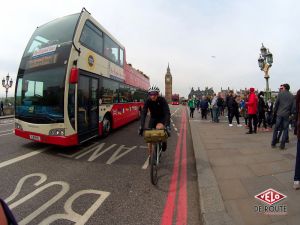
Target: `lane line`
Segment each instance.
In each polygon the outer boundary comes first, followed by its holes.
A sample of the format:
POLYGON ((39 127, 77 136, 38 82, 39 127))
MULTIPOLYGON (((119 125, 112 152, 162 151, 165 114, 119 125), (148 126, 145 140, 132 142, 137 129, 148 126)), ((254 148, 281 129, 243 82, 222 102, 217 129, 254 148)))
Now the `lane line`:
POLYGON ((8 130, 0 130, 0 133, 9 132, 14 130, 12 129, 8 130))
POLYGON ((184 115, 185 121, 184 119, 183 140, 181 156, 181 169, 179 185, 178 201, 177 206, 177 216, 176 225, 187 225, 187 148, 186 144, 187 134, 187 122, 186 115, 184 115))
POLYGON ((2 168, 7 166, 18 162, 34 156, 43 152, 47 150, 47 148, 45 149, 43 149, 28 153, 17 157, 0 163, 0 168, 2 168))
MULTIPOLYGON (((177 140, 174 163, 172 175, 168 193, 167 200, 165 204, 164 210, 161 221, 161 225, 172 225, 173 218, 175 206, 175 202, 177 189, 177 183, 179 172, 179 167, 180 153, 182 140, 183 126, 183 117, 181 119, 180 134, 177 140)), ((182 114, 183 115, 183 111, 182 114)))
POLYGON ((8 125, 13 124, 15 123, 13 122, 9 123, 0 123, 0 126, 8 125))
POLYGON ((180 108, 178 108, 175 110, 176 111, 172 113, 171 116, 172 117, 180 108))
POLYGON ((144 170, 148 168, 149 164, 149 160, 150 156, 148 156, 143 166, 142 165, 142 169, 144 169, 144 170))
POLYGON ((3 136, 10 135, 14 133, 15 132, 9 132, 11 133, 1 134, 0 133, 0 137, 3 136))

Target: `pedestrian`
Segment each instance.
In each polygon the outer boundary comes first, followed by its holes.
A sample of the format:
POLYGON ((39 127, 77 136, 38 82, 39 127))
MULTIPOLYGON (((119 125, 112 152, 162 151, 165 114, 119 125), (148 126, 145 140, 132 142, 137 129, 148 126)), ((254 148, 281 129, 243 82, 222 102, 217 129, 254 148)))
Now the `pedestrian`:
POLYGON ((200 114, 200 100, 201 99, 197 98, 196 105, 197 110, 200 114))
POLYGON ((239 127, 243 126, 240 124, 239 117, 240 117, 239 110, 239 105, 237 101, 237 97, 239 96, 234 95, 233 98, 232 106, 232 110, 230 119, 229 123, 232 124, 232 121, 235 116, 237 122, 237 126, 239 127))
POLYGON ((196 107, 196 101, 194 96, 188 101, 188 105, 190 109, 190 118, 193 118, 195 109, 196 107))
POLYGON ((232 90, 228 92, 230 93, 229 94, 226 99, 226 104, 228 111, 228 118, 229 126, 232 127, 233 125, 232 126, 233 112, 233 92, 232 90))
POLYGON ((219 121, 219 113, 218 100, 218 96, 217 98, 216 94, 214 94, 214 97, 213 97, 211 105, 212 107, 213 116, 212 121, 218 123, 219 121))
POLYGON ((296 161, 295 166, 294 183, 293 188, 297 190, 298 189, 300 189, 300 89, 299 89, 296 96, 296 115, 295 113, 296 124, 294 132, 295 135, 297 135, 297 146, 296 161))
POLYGON ((1 112, 0 110, 0 115, 4 115, 4 105, 2 100, 0 104, 1 110, 0 108, 1 112))
MULTIPOLYGON (((283 129, 282 124, 279 128, 277 133, 276 144, 279 143, 281 137, 283 132, 283 129)), ((272 126, 276 124, 276 120, 277 116, 276 112, 274 112, 272 123, 272 126)), ((282 86, 285 84, 281 84, 279 89, 279 93, 282 92, 284 87, 282 86)), ((289 139, 289 135, 287 135, 287 138, 286 143, 290 141, 287 140, 289 139)), ((276 95, 276 99, 277 101, 277 97, 276 95)))
POLYGON ((246 104, 248 111, 249 126, 249 130, 246 134, 258 133, 257 132, 257 109, 258 101, 257 97, 254 92, 255 90, 255 89, 251 87, 250 89, 250 93, 247 101, 246 104), (253 131, 253 127, 254 125, 254 129, 253 131))
POLYGON ((218 119, 221 114, 223 117, 224 106, 224 100, 221 95, 221 93, 219 93, 218 96, 217 100, 218 112, 218 119))
POLYGON ((267 123, 269 127, 272 127, 272 123, 273 107, 273 101, 270 99, 269 98, 266 105, 267 113, 267 123))
POLYGON ((282 86, 282 90, 278 95, 277 99, 275 103, 274 112, 276 115, 276 122, 273 134, 271 145, 274 148, 276 146, 276 142, 278 138, 278 132, 279 132, 281 128, 283 133, 281 140, 280 148, 283 149, 285 148, 285 144, 287 139, 288 139, 288 134, 289 118, 292 112, 293 107, 294 99, 293 95, 289 92, 290 88, 289 84, 285 84, 282 86))
POLYGON ((259 91, 258 98, 258 126, 259 130, 260 128, 261 123, 263 123, 264 131, 268 131, 267 126, 265 112, 266 114, 266 105, 264 99, 264 93, 262 90, 260 93, 259 91))
POLYGON ((201 116, 203 120, 204 118, 207 119, 207 115, 208 105, 209 107, 207 99, 204 95, 202 98, 202 100, 200 104, 201 112, 201 116))

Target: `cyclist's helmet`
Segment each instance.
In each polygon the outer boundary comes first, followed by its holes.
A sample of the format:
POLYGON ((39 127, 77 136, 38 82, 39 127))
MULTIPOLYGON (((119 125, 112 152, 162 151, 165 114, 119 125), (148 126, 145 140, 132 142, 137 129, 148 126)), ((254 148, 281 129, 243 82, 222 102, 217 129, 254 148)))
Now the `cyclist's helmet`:
POLYGON ((156 86, 151 86, 148 90, 148 94, 156 94, 154 93, 159 94, 160 91, 158 87, 156 86))

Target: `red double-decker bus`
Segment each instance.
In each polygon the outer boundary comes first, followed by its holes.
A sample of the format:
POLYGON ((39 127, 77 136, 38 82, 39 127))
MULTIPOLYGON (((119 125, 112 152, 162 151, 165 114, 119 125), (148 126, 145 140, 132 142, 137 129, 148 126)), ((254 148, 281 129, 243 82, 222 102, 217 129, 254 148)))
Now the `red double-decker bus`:
POLYGON ((126 62, 125 48, 83 8, 82 12, 57 19, 37 28, 33 34, 24 52, 19 68, 15 93, 15 135, 39 142, 65 146, 77 145, 96 136, 108 135, 112 130, 139 118, 141 109, 144 101, 147 96, 147 90, 149 86, 149 77, 126 62))
POLYGON ((172 105, 179 105, 179 94, 173 94, 172 97, 172 105))

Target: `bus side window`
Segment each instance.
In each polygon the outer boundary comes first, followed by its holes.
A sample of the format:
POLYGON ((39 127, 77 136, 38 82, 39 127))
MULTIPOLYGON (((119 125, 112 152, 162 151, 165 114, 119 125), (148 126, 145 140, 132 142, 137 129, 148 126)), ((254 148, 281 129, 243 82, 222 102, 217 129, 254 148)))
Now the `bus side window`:
POLYGON ((103 85, 101 90, 100 97, 102 97, 102 104, 110 104, 117 103, 119 102, 119 98, 118 93, 119 86, 118 82, 111 80, 103 78, 103 85))
POLYGON ((85 46, 95 52, 101 55, 103 54, 103 33, 93 24, 89 21, 87 21, 84 26, 80 37, 80 42, 85 46))

